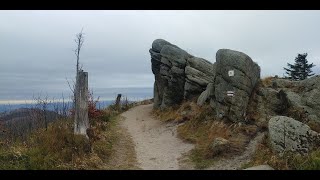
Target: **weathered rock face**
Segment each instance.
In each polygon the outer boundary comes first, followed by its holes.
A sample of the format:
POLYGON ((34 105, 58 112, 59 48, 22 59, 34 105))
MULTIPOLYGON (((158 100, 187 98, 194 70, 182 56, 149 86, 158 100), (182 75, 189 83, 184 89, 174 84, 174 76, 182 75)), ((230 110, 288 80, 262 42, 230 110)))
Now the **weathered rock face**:
POLYGON ((205 102, 210 101, 210 105, 215 109, 218 117, 228 119, 234 122, 245 121, 245 114, 250 96, 260 77, 260 68, 250 57, 243 53, 226 49, 219 50, 216 55, 216 62, 213 64, 204 59, 193 56, 176 46, 162 39, 158 39, 154 41, 150 50, 152 65, 152 70, 155 76, 154 91, 154 108, 164 108, 175 104, 179 104, 183 99, 188 99, 198 98, 197 104, 202 106, 205 102), (231 97, 226 94, 230 91, 235 95, 231 97), (232 76, 228 73, 232 70, 232 76))
POLYGON ((214 66, 208 61, 204 59, 195 57, 189 54, 185 51, 179 48, 179 47, 161 39, 158 39, 153 42, 152 47, 149 51, 151 55, 152 71, 155 76, 154 89, 154 108, 164 108, 175 104, 179 104, 184 98, 189 99, 200 95, 206 88, 209 82, 212 82, 214 78, 214 66))
POLYGON ((247 113, 248 113, 250 119, 246 119, 258 125, 259 126, 264 126, 266 127, 271 116, 282 115, 286 108, 283 104, 279 96, 279 91, 271 88, 269 87, 259 87, 258 89, 252 97, 254 98, 249 102, 248 109, 247 113), (255 114, 259 116, 250 116, 250 114, 255 114))
POLYGON ((184 94, 185 75, 184 71, 186 64, 187 59, 192 56, 188 54, 188 53, 176 46, 171 44, 164 40, 158 39, 153 42, 152 47, 149 51, 151 55, 152 69, 155 76, 154 91, 154 107, 165 107, 170 106, 174 104, 179 103, 183 100, 184 94))
POLYGON ((281 89, 279 92, 279 96, 282 102, 282 106, 289 112, 287 113, 296 112, 295 116, 300 116, 301 120, 312 123, 316 127, 320 128, 320 76, 316 76, 309 78, 302 81, 291 81, 291 88, 286 87, 281 89))
POLYGON ((286 79, 275 79, 274 78, 273 83, 274 88, 292 88, 292 87, 297 85, 298 83, 297 81, 293 81, 286 79))
POLYGON ((203 92, 206 88, 209 83, 213 83, 215 75, 215 65, 204 59, 195 57, 194 57, 187 59, 187 65, 185 69, 186 80, 185 87, 185 91, 184 96, 186 99, 190 99, 197 96, 203 92))
POLYGON ((214 85, 213 83, 209 83, 207 86, 206 90, 201 93, 197 101, 197 105, 201 106, 207 101, 211 99, 209 98, 213 95, 214 89, 214 85))
POLYGON ((270 119, 268 127, 269 131, 269 137, 272 147, 276 152, 281 153, 285 151, 290 151, 295 152, 306 153, 314 147, 319 145, 320 139, 320 134, 316 132, 311 130, 310 127, 305 124, 288 117, 282 116, 276 116, 270 119))
POLYGON ((216 109, 217 116, 220 118, 226 118, 234 122, 244 121, 245 117, 245 114, 249 100, 249 98, 256 84, 260 78, 260 68, 257 64, 253 62, 251 58, 245 54, 240 52, 227 49, 219 49, 216 55, 216 74, 214 82, 214 96, 211 100, 211 106, 216 109), (226 92, 231 91, 234 93, 234 96, 228 96, 226 92))
MULTIPOLYGON (((254 114, 259 115, 254 118, 250 117, 251 122, 258 122, 264 124, 268 123, 270 117, 275 116, 288 116, 299 121, 307 124, 313 130, 320 133, 320 76, 315 76, 302 81, 291 81, 286 79, 282 79, 276 78, 271 79, 272 83, 267 83, 261 84, 257 90, 254 95, 254 99, 250 101, 250 109, 254 108, 254 114)), ((252 111, 247 113, 252 114, 252 111)))
MULTIPOLYGON (((261 94, 262 95, 265 102, 263 104, 265 105, 264 109, 269 110, 272 112, 275 112, 277 114, 282 113, 284 111, 285 107, 283 107, 283 103, 280 98, 279 93, 280 92, 276 90, 271 88, 260 88, 261 94)), ((272 115, 274 114, 269 114, 272 115)))

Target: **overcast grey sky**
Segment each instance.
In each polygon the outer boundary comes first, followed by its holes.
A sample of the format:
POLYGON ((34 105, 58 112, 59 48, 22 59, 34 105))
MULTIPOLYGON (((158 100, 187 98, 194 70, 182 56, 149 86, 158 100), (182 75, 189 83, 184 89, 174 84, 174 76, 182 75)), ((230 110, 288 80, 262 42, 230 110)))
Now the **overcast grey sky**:
POLYGON ((215 55, 218 49, 225 48, 241 51, 247 54, 261 66, 263 76, 284 74, 283 68, 287 62, 293 63, 297 53, 308 53, 308 60, 317 65, 313 69, 316 73, 320 74, 320 11, 140 11, 132 11, 0 11, 0 99, 14 99, 21 98, 21 94, 27 94, 39 92, 58 93, 69 91, 65 78, 73 78, 75 73, 75 54, 71 51, 75 48, 74 37, 84 27, 85 40, 81 54, 80 60, 83 65, 84 70, 89 72, 89 87, 95 89, 118 87, 152 87, 154 79, 151 69, 150 55, 148 51, 153 41, 158 38, 164 39, 180 47, 193 55, 215 62, 215 55))

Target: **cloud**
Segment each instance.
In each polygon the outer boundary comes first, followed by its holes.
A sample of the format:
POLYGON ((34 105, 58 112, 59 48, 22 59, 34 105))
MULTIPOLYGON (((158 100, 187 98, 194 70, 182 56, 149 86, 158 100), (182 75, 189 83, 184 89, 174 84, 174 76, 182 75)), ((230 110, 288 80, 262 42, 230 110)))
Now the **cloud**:
POLYGON ((151 69, 150 55, 148 51, 154 39, 163 38, 196 56, 215 62, 215 55, 218 49, 225 48, 241 51, 247 54, 262 67, 262 77, 270 75, 283 75, 283 69, 287 62, 293 63, 297 53, 309 52, 308 60, 316 65, 314 72, 320 73, 320 48, 318 44, 320 37, 319 11, 0 11, 0 85, 0 99, 20 98, 32 93, 40 91, 56 94, 69 91, 65 78, 72 79, 75 73, 75 57, 72 51, 75 47, 74 37, 84 27, 85 40, 81 54, 80 60, 85 70, 89 72, 89 85, 93 88, 126 87, 152 87, 154 79, 151 69))

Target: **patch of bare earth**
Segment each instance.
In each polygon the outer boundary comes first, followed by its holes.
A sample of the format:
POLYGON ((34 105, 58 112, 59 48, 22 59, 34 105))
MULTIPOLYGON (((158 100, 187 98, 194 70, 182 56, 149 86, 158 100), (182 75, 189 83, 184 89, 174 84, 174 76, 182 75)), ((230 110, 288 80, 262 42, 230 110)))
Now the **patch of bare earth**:
POLYGON ((150 115, 152 110, 153 104, 146 105, 141 105, 133 108, 128 111, 123 113, 122 115, 125 119, 122 124, 125 129, 127 129, 132 138, 135 145, 135 149, 137 156, 138 165, 141 169, 150 170, 166 170, 187 169, 191 167, 183 163, 184 161, 183 155, 192 149, 193 149, 194 145, 184 142, 176 136, 176 125, 172 123, 166 123, 155 119, 150 115))

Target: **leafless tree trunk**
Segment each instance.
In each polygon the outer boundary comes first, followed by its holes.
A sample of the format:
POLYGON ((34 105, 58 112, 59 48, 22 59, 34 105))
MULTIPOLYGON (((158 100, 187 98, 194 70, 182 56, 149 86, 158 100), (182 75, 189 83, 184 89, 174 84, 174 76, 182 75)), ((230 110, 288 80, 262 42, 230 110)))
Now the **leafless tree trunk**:
POLYGON ((87 136, 85 137, 88 137, 86 131, 89 127, 88 110, 88 74, 87 72, 83 72, 82 67, 79 66, 80 54, 81 49, 84 41, 83 30, 83 28, 80 33, 76 35, 76 40, 75 38, 76 45, 77 45, 75 50, 74 50, 76 57, 77 62, 76 65, 76 82, 74 92, 74 104, 75 116, 74 125, 75 125, 74 129, 74 133, 77 134, 82 134, 87 136))
POLYGON ((73 99, 73 103, 74 109, 76 106, 77 97, 76 95, 78 87, 78 74, 81 68, 79 68, 80 60, 80 52, 84 41, 84 37, 83 30, 82 28, 81 32, 76 35, 76 39, 74 40, 76 44, 76 50, 75 48, 74 52, 76 56, 76 80, 73 86, 73 90, 71 87, 69 82, 68 81, 69 86, 73 93, 74 94, 73 99))
MULTIPOLYGON (((73 94, 74 92, 74 97, 72 98, 74 98, 73 102, 74 100, 74 109, 76 106, 77 99, 78 83, 78 76, 80 69, 79 67, 80 53, 84 40, 83 32, 83 28, 80 33, 76 35, 75 44, 76 42, 76 50, 75 48, 74 52, 76 56, 76 81, 74 87, 73 94)), ((70 84, 69 85, 70 87, 70 84)))
MULTIPOLYGON (((36 119, 41 122, 38 123, 43 124, 44 124, 44 125, 47 131, 48 126, 47 113, 48 104, 52 102, 48 100, 48 95, 46 95, 42 100, 41 95, 39 95, 39 96, 35 98, 36 97, 32 98, 36 101, 36 106, 38 106, 37 108, 40 110, 38 114, 36 108, 34 112, 37 114, 37 118, 36 119)), ((41 125, 40 126, 41 128, 41 125)))
POLYGON ((63 93, 62 94, 62 105, 60 113, 63 117, 67 117, 67 112, 68 106, 66 102, 65 103, 65 99, 63 93))
POLYGON ((86 132, 89 127, 88 108, 88 74, 87 72, 83 72, 83 70, 80 70, 78 76, 78 80, 77 85, 78 83, 78 88, 76 91, 76 96, 75 115, 75 125, 74 132, 75 134, 79 134, 86 135, 86 137, 88 137, 86 132))
POLYGON ((67 82, 69 87, 73 94, 72 101, 73 99, 73 109, 75 108, 76 104, 76 94, 78 78, 78 74, 82 67, 80 67, 80 53, 82 46, 84 42, 84 38, 83 27, 81 31, 81 32, 77 34, 75 39, 74 40, 76 44, 76 49, 73 50, 76 56, 76 75, 75 80, 76 81, 72 80, 73 84, 71 85, 67 78, 66 79, 67 82))
POLYGON ((83 44, 84 40, 83 27, 80 33, 76 35, 76 37, 75 41, 77 45, 77 47, 74 51, 77 59, 76 70, 76 75, 78 75, 79 69, 80 71, 79 66, 80 54, 81 48, 83 44))

